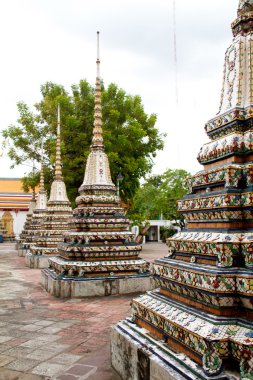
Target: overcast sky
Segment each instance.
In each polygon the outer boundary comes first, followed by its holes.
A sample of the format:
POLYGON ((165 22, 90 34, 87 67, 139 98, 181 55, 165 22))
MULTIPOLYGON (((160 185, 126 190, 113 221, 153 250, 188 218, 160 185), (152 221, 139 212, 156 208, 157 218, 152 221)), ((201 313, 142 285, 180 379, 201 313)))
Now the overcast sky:
MULTIPOLYGON (((31 108, 40 98, 40 85, 47 81, 51 81, 62 84, 69 89, 71 84, 78 83, 80 79, 85 78, 91 83, 95 83, 96 67, 96 30, 101 31, 101 75, 106 86, 113 81, 128 93, 141 95, 146 113, 157 113, 157 126, 161 132, 167 132, 164 151, 156 157, 153 173, 161 173, 167 168, 182 168, 194 173, 202 169, 196 158, 202 144, 208 140, 204 132, 204 124, 217 113, 219 106, 225 50, 232 41, 231 22, 235 19, 239 0, 176 0, 176 15, 178 75, 178 108, 176 101, 176 80, 174 60, 173 33, 173 0, 6 0, 0 2, 1 61, 0 80, 0 99, 1 103, 0 130, 17 121, 16 103, 21 100, 26 102, 31 108)), ((20 177, 28 169, 23 166, 10 170, 10 163, 4 151, 0 159, 1 177, 20 177)))

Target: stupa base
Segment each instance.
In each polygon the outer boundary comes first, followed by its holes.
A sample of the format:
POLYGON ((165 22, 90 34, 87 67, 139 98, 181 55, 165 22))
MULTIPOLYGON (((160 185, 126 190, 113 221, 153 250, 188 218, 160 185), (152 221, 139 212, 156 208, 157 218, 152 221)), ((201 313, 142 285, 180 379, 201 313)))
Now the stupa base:
POLYGON ((148 291, 154 287, 154 282, 149 274, 143 274, 127 276, 94 277, 92 278, 82 278, 74 277, 70 278, 58 276, 53 270, 48 268, 41 271, 41 282, 46 291, 55 297, 66 298, 78 298, 96 296, 120 295, 148 291))
POLYGON ((25 263, 29 268, 38 269, 44 269, 49 267, 49 258, 54 258, 54 256, 36 255, 33 254, 29 252, 25 255, 25 263))
POLYGON ((18 256, 21 257, 25 257, 27 253, 28 254, 30 251, 30 249, 26 248, 19 247, 18 250, 18 256))
POLYGON ((112 328, 111 335, 111 358, 112 366, 121 377, 124 380, 130 379, 135 380, 142 378, 148 380, 160 380, 158 379, 168 380, 236 380, 240 378, 234 373, 223 373, 217 376, 207 376, 199 365, 194 362, 185 355, 181 353, 177 354, 167 348, 165 344, 161 341, 156 340, 147 334, 147 330, 139 327, 135 324, 131 322, 131 318, 120 322, 112 328))

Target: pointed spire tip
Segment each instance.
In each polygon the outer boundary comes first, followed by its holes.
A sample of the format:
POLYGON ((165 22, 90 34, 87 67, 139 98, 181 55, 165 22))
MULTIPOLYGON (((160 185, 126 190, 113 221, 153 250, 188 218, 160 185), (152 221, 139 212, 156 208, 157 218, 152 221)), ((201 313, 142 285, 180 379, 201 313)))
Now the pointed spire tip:
POLYGON ((97 67, 97 78, 101 77, 100 76, 100 53, 99 38, 99 31, 97 31, 97 61, 96 59, 97 67))
POLYGON ((97 58, 96 62, 97 68, 96 82, 95 95, 95 101, 94 126, 93 130, 92 147, 94 149, 103 149, 102 125, 101 101, 101 92, 100 71, 100 56, 99 35, 99 31, 97 31, 97 58))

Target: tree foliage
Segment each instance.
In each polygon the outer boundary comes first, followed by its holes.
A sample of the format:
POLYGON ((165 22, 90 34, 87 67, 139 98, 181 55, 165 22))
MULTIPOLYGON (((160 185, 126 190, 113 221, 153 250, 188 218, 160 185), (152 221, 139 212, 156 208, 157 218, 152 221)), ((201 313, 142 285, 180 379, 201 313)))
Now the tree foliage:
MULTIPOLYGON (((85 165, 89 153, 92 136, 94 107, 94 87, 84 80, 80 80, 79 84, 73 85, 69 94, 63 86, 50 82, 45 83, 41 87, 42 100, 35 105, 35 112, 31 111, 25 103, 21 102, 17 104, 19 115, 16 125, 11 125, 2 132, 13 166, 32 161, 39 162, 41 158, 41 140, 43 140, 45 163, 45 182, 48 189, 52 179, 55 156, 57 113, 57 105, 60 104, 61 110, 61 143, 63 167, 63 173, 69 196, 72 202, 77 195, 77 191, 83 180, 85 165)), ((121 196, 127 201, 132 198, 139 186, 139 179, 149 173, 153 165, 153 160, 157 151, 163 148, 164 135, 160 134, 155 126, 156 120, 156 114, 146 115, 140 97, 129 95, 114 84, 110 84, 106 90, 102 85, 103 126, 105 150, 108 155, 109 159, 113 182, 116 183, 120 169, 124 177, 121 186, 121 196)), ((27 188, 32 177, 31 172, 24 181, 27 188)), ((34 179, 30 182, 34 185, 34 179)))
POLYGON ((157 175, 149 177, 143 185, 138 190, 135 195, 131 206, 128 213, 130 219, 138 225, 142 224, 144 221, 160 219, 162 217, 164 219, 177 221, 177 222, 182 228, 183 224, 183 218, 177 210, 177 200, 181 199, 187 192, 186 183, 186 179, 190 174, 184 170, 180 169, 173 170, 168 168, 162 175, 157 175))

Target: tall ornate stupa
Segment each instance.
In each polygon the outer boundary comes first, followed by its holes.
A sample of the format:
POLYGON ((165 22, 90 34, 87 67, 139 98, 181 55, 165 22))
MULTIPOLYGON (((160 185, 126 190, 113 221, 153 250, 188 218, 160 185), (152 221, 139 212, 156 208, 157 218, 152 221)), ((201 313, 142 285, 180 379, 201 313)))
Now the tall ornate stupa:
POLYGON ((178 204, 179 211, 185 216, 186 228, 167 241, 169 252, 168 256, 154 262, 153 274, 158 288, 132 300, 132 317, 118 324, 112 331, 112 364, 124 379, 214 379, 253 379, 253 73, 253 0, 240 1, 237 18, 232 25, 234 39, 225 56, 224 77, 220 108, 218 114, 206 124, 206 132, 211 141, 202 148, 198 157, 199 162, 204 165, 204 170, 189 179, 189 193, 178 204), (137 373, 143 376, 138 378, 137 373))
POLYGON ((58 245, 59 257, 49 260, 50 268, 42 270, 42 281, 47 291, 56 296, 65 297, 75 297, 129 293, 150 288, 150 278, 147 263, 138 257, 142 247, 134 242, 134 234, 129 231, 129 220, 125 217, 123 209, 120 205, 120 199, 116 192, 116 188, 111 179, 108 158, 104 150, 102 131, 101 90, 99 48, 99 32, 98 34, 98 49, 94 123, 91 151, 88 157, 83 183, 79 189, 80 196, 76 199, 77 207, 74 211, 72 222, 72 230, 63 234, 63 242, 58 245))
POLYGON ((23 230, 22 235, 19 240, 18 247, 18 256, 25 256, 29 251, 33 236, 35 235, 36 231, 40 228, 44 218, 47 205, 47 196, 44 184, 43 160, 42 157, 42 161, 40 175, 40 189, 37 196, 36 205, 33 211, 32 215, 31 220, 26 230, 23 230))
POLYGON ((32 238, 32 243, 30 247, 30 251, 26 255, 26 265, 31 268, 47 268, 49 264, 47 263, 49 258, 58 255, 57 244, 62 241, 63 232, 70 228, 69 222, 72 215, 72 209, 66 192, 66 188, 62 174, 60 128, 60 107, 58 106, 57 136, 56 145, 56 153, 55 172, 54 179, 51 186, 50 197, 47 205, 47 209, 40 229, 38 229, 32 238))

